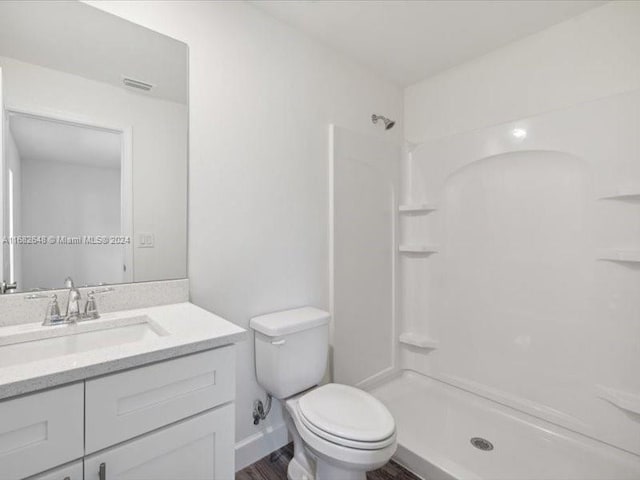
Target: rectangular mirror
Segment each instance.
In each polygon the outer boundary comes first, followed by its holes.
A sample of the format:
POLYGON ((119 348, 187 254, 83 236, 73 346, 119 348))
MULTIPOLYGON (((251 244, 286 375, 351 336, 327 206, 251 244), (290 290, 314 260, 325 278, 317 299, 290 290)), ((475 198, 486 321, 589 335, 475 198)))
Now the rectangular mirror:
POLYGON ((39 2, 5 1, 0 2, 0 75, 2 114, 2 163, 0 184, 2 203, 3 247, 0 253, 2 268, 0 292, 30 291, 63 287, 65 277, 71 276, 78 286, 186 278, 187 250, 188 52, 187 45, 79 2, 39 2))

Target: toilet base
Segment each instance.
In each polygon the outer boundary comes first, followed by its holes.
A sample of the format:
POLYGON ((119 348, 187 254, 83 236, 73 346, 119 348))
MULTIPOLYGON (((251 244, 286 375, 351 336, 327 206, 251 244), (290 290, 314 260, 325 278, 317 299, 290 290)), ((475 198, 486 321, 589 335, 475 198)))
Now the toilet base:
POLYGON ((306 453, 304 443, 297 430, 294 422, 290 414, 285 407, 283 409, 283 415, 286 425, 294 444, 294 457, 290 460, 287 471, 288 480, 315 480, 315 464, 312 458, 306 453))
POLYGON ((316 480, 313 474, 304 468, 301 464, 296 458, 292 458, 289 463, 287 470, 287 476, 288 480, 316 480))
POLYGON ((306 469, 299 460, 295 457, 290 460, 287 470, 287 480, 366 480, 366 472, 361 470, 358 471, 345 469, 319 459, 316 460, 315 467, 315 474, 306 469))
POLYGON ((366 480, 366 471, 360 470, 348 470, 322 460, 318 459, 317 463, 315 480, 366 480))

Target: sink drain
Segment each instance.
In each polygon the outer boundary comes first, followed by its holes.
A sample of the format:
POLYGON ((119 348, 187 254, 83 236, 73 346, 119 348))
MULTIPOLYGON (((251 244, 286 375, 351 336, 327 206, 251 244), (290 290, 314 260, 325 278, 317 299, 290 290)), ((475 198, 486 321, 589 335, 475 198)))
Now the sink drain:
POLYGON ((474 447, 484 451, 490 451, 494 449, 494 448, 493 444, 489 441, 483 438, 479 437, 474 437, 470 439, 470 442, 474 447))

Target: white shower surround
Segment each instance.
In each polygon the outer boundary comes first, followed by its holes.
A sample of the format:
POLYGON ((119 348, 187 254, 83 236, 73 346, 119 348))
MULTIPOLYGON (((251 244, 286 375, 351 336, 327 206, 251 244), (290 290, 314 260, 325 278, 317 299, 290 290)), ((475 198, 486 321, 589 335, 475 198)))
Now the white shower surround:
MULTIPOLYGON (((492 463, 508 478, 530 478, 539 472, 529 469, 526 460, 532 456, 552 466, 546 475, 555 478, 587 478, 594 461, 605 468, 602 478, 637 478, 640 474, 640 456, 624 450, 541 420, 546 415, 554 421, 635 449, 640 438, 638 415, 621 409, 638 407, 637 363, 639 359, 638 268, 640 238, 638 186, 637 106, 625 105, 625 94, 640 88, 640 4, 614 1, 580 16, 405 89, 405 138, 425 145, 413 145, 414 158, 425 160, 434 144, 455 141, 495 130, 494 145, 477 147, 464 163, 472 163, 457 177, 479 180, 485 172, 492 181, 490 157, 515 150, 512 158, 534 172, 535 180, 549 180, 549 173, 565 173, 585 204, 574 203, 572 214, 579 212, 592 234, 576 248, 569 244, 571 237, 564 225, 562 239, 584 261, 560 258, 563 266, 580 265, 593 283, 586 289, 595 293, 587 301, 599 307, 599 313, 577 304, 571 313, 583 348, 571 358, 577 339, 567 339, 568 330, 552 338, 558 357, 589 380, 604 379, 601 384, 589 383, 584 377, 566 376, 567 369, 550 372, 571 381, 578 400, 574 409, 569 395, 560 390, 543 392, 543 398, 526 398, 531 391, 522 372, 521 390, 507 391, 517 385, 518 372, 512 358, 505 354, 495 379, 487 363, 497 364, 499 357, 485 347, 487 342, 510 344, 512 350, 529 348, 540 352, 540 333, 532 340, 492 323, 486 332, 479 331, 482 351, 468 351, 475 345, 463 329, 456 332, 441 318, 427 317, 438 306, 430 301, 436 286, 442 290, 443 278, 435 272, 423 276, 420 267, 442 263, 448 254, 464 253, 462 241, 450 249, 445 231, 434 228, 453 212, 436 199, 438 189, 413 188, 405 163, 398 218, 402 226, 397 243, 399 263, 397 340, 400 352, 394 366, 400 376, 373 391, 387 402, 399 425, 400 459, 430 478, 460 478, 496 478, 496 470, 483 468, 492 463), (618 94, 620 112, 609 111, 614 120, 601 131, 583 127, 590 122, 578 113, 552 143, 552 130, 545 125, 539 132, 511 119, 531 119, 596 107, 599 101, 615 103, 618 94), (496 450, 489 454, 473 449, 468 437, 482 434, 483 427, 497 442, 496 450), (574 439, 565 459, 555 457, 557 430, 574 439), (480 359, 478 366, 468 361, 464 371, 449 348, 456 333, 467 350, 457 350, 458 357, 480 359), (550 448, 544 452, 521 440, 534 430, 550 448), (459 403, 435 402, 434 397, 447 397, 438 385, 459 393, 459 403), (604 414, 615 423, 610 427, 599 419, 583 419, 590 409, 604 414), (560 159, 541 168, 531 166, 534 156, 560 159), (510 368, 515 373, 504 386, 499 372, 510 368), (586 138, 583 151, 571 153, 570 143, 576 144, 586 138), (474 370, 482 375, 477 382, 463 376, 474 370), (463 388, 450 387, 426 375, 435 376, 463 388), (561 406, 566 411, 544 408, 547 401, 561 406), (621 146, 602 137, 611 131, 621 146), (579 309, 587 310, 587 332, 579 309), (568 353, 559 351, 562 340, 570 346, 568 353), (527 147, 509 148, 519 138, 527 147), (500 421, 500 428, 490 431, 493 421, 500 421), (556 152, 547 157, 536 149, 556 152), (632 116, 630 124, 625 122, 625 111, 632 116), (502 412, 497 420, 490 411, 502 412), (538 418, 517 411, 533 412, 538 418), (517 415, 521 420, 506 424, 517 415), (412 369, 422 374, 405 374, 412 369), (466 414, 467 421, 455 420, 466 414)), ((539 214, 561 207, 544 199, 518 206, 539 214)), ((523 260, 537 253, 515 248, 510 253, 523 260)), ((466 189, 448 187, 449 199, 457 192, 463 199, 466 189)), ((571 206, 570 194, 561 193, 563 207, 571 206)), ((581 293, 579 285, 570 285, 569 292, 581 293)), ((370 389, 372 383, 360 378, 361 385, 370 389)), ((482 257, 471 265, 482 268, 482 257)), ((468 205, 467 218, 476 206, 468 205)), ((549 262, 549 255, 537 257, 549 262)), ((518 176, 518 168, 508 174, 518 176)), ((541 328, 532 321, 531 329, 541 328)))
POLYGON ((636 478, 640 472, 640 357, 638 353, 640 334, 640 263, 636 257, 640 246, 640 137, 640 90, 608 97, 540 115, 408 147, 403 166, 403 193, 396 220, 387 214, 386 202, 395 200, 397 184, 379 173, 392 171, 396 152, 379 140, 336 128, 333 135, 333 259, 336 380, 371 388, 389 407, 398 422, 399 460, 430 478, 494 478, 499 471, 503 478, 636 478), (397 318, 392 329, 376 311, 394 303, 372 271, 385 270, 392 279, 395 269, 381 250, 389 241, 398 248, 397 318), (475 452, 468 439, 481 435, 498 442, 495 453, 475 452), (388 362, 388 346, 378 337, 380 332, 392 331, 398 357, 388 362), (526 460, 532 453, 548 467, 533 470, 526 460), (374 329, 356 342, 355 324, 374 329), (360 199, 340 210, 355 189, 360 199), (360 313, 353 309, 364 304, 378 307, 360 313), (371 201, 376 192, 387 197, 371 201))
POLYGON ((640 454, 640 358, 638 354, 640 334, 640 264, 636 259, 640 246, 640 138, 640 90, 545 114, 414 146, 407 162, 407 204, 436 204, 435 212, 402 216, 402 242, 440 245, 436 254, 401 258, 401 334, 438 341, 437 350, 404 346, 399 366, 430 376, 636 454, 640 454))

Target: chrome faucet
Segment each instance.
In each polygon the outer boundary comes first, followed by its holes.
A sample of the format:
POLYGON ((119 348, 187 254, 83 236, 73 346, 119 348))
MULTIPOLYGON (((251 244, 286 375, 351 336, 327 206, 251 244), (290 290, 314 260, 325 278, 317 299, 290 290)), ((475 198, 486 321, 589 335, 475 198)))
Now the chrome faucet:
POLYGON ((98 294, 103 294, 113 292, 114 288, 109 286, 102 288, 89 291, 83 312, 81 306, 82 299, 80 291, 76 288, 70 276, 65 279, 65 287, 69 289, 66 314, 61 315, 59 306, 57 300, 57 295, 31 294, 25 297, 26 300, 42 299, 46 298, 50 299, 42 326, 47 326, 65 324, 73 324, 83 320, 98 319, 100 317, 95 296, 98 294))
POLYGON ((67 277, 65 280, 65 288, 69 289, 67 308, 66 313, 64 317, 66 323, 74 323, 82 319, 81 310, 81 295, 79 290, 75 286, 73 281, 71 277, 67 277))

